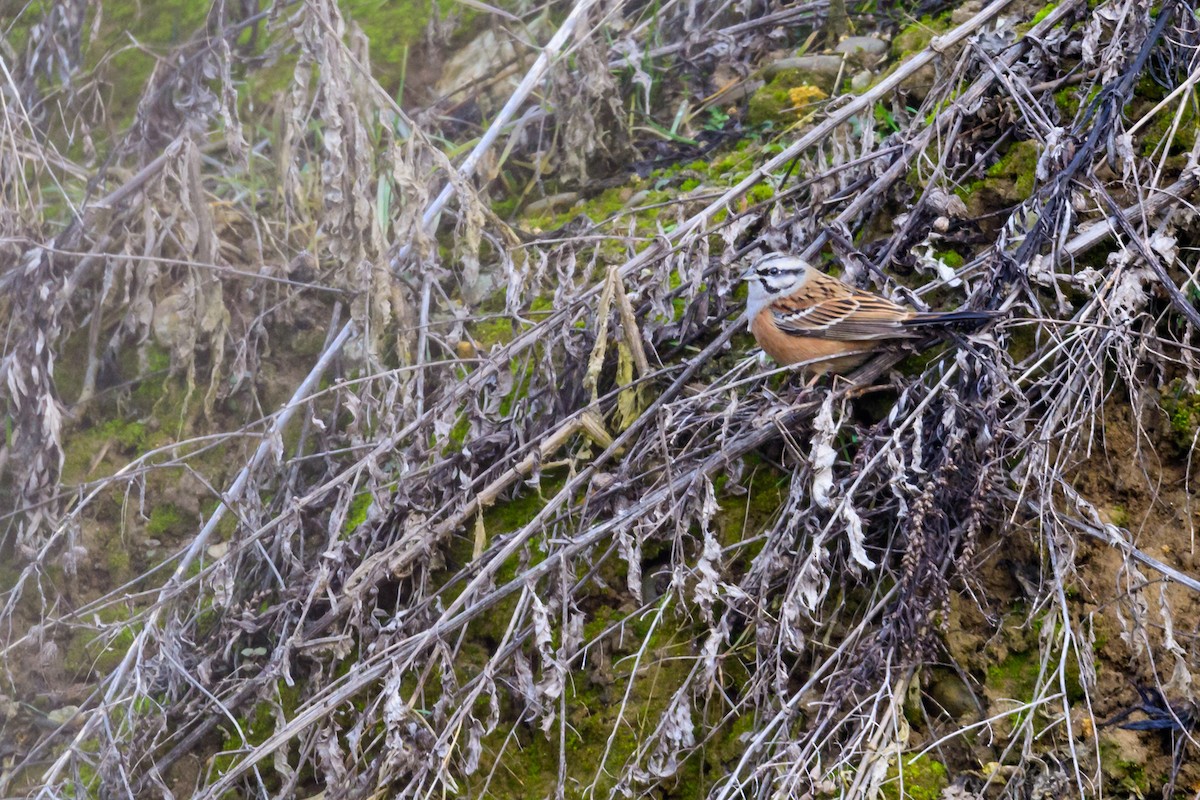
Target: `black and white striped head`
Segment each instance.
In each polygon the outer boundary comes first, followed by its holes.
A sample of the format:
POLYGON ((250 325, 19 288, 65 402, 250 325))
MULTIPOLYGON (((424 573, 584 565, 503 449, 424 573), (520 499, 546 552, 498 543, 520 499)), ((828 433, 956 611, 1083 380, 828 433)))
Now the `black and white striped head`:
POLYGON ((779 253, 774 253, 759 257, 741 277, 749 284, 747 307, 748 314, 752 317, 768 304, 779 298, 792 294, 807 281, 811 267, 804 259, 794 255, 779 253))

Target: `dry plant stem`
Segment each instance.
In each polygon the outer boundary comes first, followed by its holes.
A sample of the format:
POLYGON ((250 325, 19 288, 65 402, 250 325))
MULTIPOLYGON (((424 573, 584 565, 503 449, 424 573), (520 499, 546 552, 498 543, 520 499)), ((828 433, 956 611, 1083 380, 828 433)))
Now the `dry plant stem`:
MULTIPOLYGON (((548 575, 564 559, 570 558, 605 538, 622 523, 636 518, 672 495, 686 490, 702 477, 709 476, 776 437, 778 428, 788 428, 809 417, 820 406, 820 399, 806 400, 782 411, 774 421, 730 443, 722 450, 639 499, 619 516, 603 521, 577 536, 550 557, 527 569, 523 574, 481 596, 473 596, 508 557, 520 549, 536 529, 594 474, 596 468, 627 444, 664 401, 660 399, 591 464, 559 491, 527 526, 513 533, 510 541, 491 556, 475 578, 429 629, 389 645, 359 662, 355 670, 324 689, 322 695, 312 699, 307 707, 299 708, 286 727, 273 734, 227 772, 199 798, 220 797, 245 772, 319 720, 332 709, 348 701, 368 685, 380 679, 399 664, 409 667, 430 643, 464 625, 511 594, 548 575)), ((732 325, 699 355, 663 396, 680 391, 698 367, 728 341, 737 326, 732 325)), ((886 354, 867 363, 851 376, 850 386, 875 381, 883 371, 900 359, 900 355, 886 354)), ((386 553, 399 549, 394 545, 386 553)))
MULTIPOLYGON (((1179 85, 1147 112, 1128 129, 1127 133, 1131 136, 1135 134, 1161 111, 1168 106, 1171 102, 1185 94, 1190 92, 1197 82, 1200 82, 1200 69, 1194 69, 1186 81, 1179 85)), ((1174 137, 1168 137, 1169 140, 1174 137)))
MULTIPOLYGON (((740 316, 737 322, 726 327, 719 336, 702 351, 659 397, 610 445, 548 501, 534 520, 514 536, 509 548, 515 551, 547 518, 558 510, 576 490, 584 486, 598 468, 617 455, 653 420, 657 410, 676 396, 704 363, 726 345, 744 321, 740 316)), ((373 564, 387 563, 390 571, 397 574, 406 570, 425 544, 415 548, 412 542, 403 538, 373 556, 373 564)), ((454 531, 484 504, 477 495, 467 502, 467 511, 461 511, 437 529, 433 543, 439 542, 454 531)), ((490 574, 485 568, 461 594, 446 614, 455 610, 490 574)), ((496 487, 501 492, 521 475, 518 469, 501 478, 505 485, 496 487)), ((504 560, 502 555, 493 561, 497 565, 504 560)), ((570 423, 558 432, 563 432, 570 423)), ((579 423, 584 412, 580 412, 579 423)))
MULTIPOLYGON (((767 162, 753 171, 709 206, 680 224, 675 240, 679 241, 707 223, 711 216, 748 191, 777 169, 783 167, 813 145, 823 141, 836 129, 887 96, 905 80, 939 58, 943 51, 961 42, 1001 12, 1013 0, 995 0, 978 13, 942 37, 936 37, 925 50, 911 57, 889 76, 863 94, 855 97, 767 162)), ((1061 18, 1070 3, 1053 11, 1051 17, 1061 18)), ((649 257, 642 259, 636 258, 629 263, 641 266, 649 257)), ((622 270, 623 275, 630 271, 628 263, 622 270)))
MULTIPOLYGON (((819 11, 828 7, 828 0, 816 0, 816 1, 785 9, 750 20, 732 25, 713 34, 713 38, 722 37, 734 37, 741 33, 760 28, 779 26, 815 15, 819 11)), ((675 43, 650 50, 644 57, 648 59, 658 58, 678 52, 689 44, 675 43)), ((631 63, 627 56, 609 61, 610 68, 617 69, 628 67, 631 63)))
MULTIPOLYGON (((77 222, 86 221, 86 224, 72 226, 56 239, 69 247, 78 233, 93 221, 94 215, 100 211, 111 211, 143 188, 145 184, 158 174, 169 160, 177 156, 184 140, 181 136, 167 146, 162 153, 144 166, 127 181, 112 192, 85 207, 77 218, 77 222)), ((103 254, 112 246, 112 237, 106 233, 79 263, 66 282, 65 293, 68 297, 75 287, 84 281, 91 266, 101 259, 103 254)), ((0 291, 7 291, 19 274, 19 270, 11 269, 0 275, 0 291)))
POLYGON ((993 724, 1010 718, 1014 715, 1035 710, 1065 696, 1060 693, 1035 699, 973 723, 966 724, 956 730, 941 737, 929 743, 921 750, 911 756, 911 760, 915 760, 939 748, 954 739, 962 736, 972 731, 989 727, 993 724))
MULTIPOLYGON (((854 779, 847 793, 848 797, 870 796, 878 791, 878 786, 873 785, 863 787, 865 781, 874 781, 875 765, 881 758, 886 759, 890 753, 891 747, 883 747, 885 734, 892 732, 886 722, 893 721, 903 715, 902 705, 915 672, 915 667, 906 667, 890 691, 890 700, 879 712, 878 719, 874 720, 873 730, 861 759, 854 773, 854 779)), ((900 797, 906 796, 902 783, 899 787, 900 797)), ((898 769, 898 776, 902 782, 903 771, 898 769)), ((880 692, 885 690, 882 686, 880 692)))
MULTIPOLYGON (((437 542, 457 530, 478 512, 493 504, 500 495, 523 477, 528 476, 537 465, 554 453, 585 427, 584 415, 590 412, 590 406, 567 420, 555 430, 541 439, 536 453, 532 453, 497 478, 477 493, 456 513, 437 527, 432 541, 437 542)), ((423 539, 415 543, 407 539, 402 539, 391 546, 374 554, 357 567, 347 580, 342 594, 350 593, 368 581, 382 567, 388 574, 398 574, 407 569, 413 559, 419 555, 427 542, 423 539)), ((318 631, 329 626, 318 622, 318 631)))
POLYGON ((1097 183, 1094 188, 1097 194, 1101 197, 1111 213, 1110 218, 1134 245, 1143 259, 1159 279, 1160 284, 1167 293, 1172 305, 1194 326, 1200 329, 1200 313, 1183 295, 1179 288, 1170 277, 1160 259, 1133 228, 1131 223, 1120 210, 1105 189, 1097 183))
MULTIPOLYGON (((1126 529, 1112 526, 1113 530, 1102 529, 1082 519, 1072 516, 1060 517, 1065 523, 1085 534, 1120 550, 1132 558, 1153 569, 1168 578, 1200 594, 1200 580, 1169 566, 1134 546, 1131 542, 1131 533, 1126 529), (1114 531, 1124 535, 1119 536, 1114 531)), ((1003 490, 1004 496, 1011 501, 1023 505, 1028 513, 1035 518, 1041 518, 1045 512, 1042 504, 1036 499, 1020 497, 1017 493, 1010 490, 1003 490)))
MULTIPOLYGON (((223 516, 229 502, 237 499, 245 487, 249 475, 275 445, 275 437, 286 426, 295 410, 308 396, 308 389, 313 386, 355 331, 351 320, 345 324, 320 355, 316 364, 293 395, 293 401, 275 421, 251 462, 236 478, 213 516, 198 535, 161 593, 159 607, 154 610, 117 668, 109 677, 105 700, 110 703, 115 699, 135 658, 140 655, 157 623, 163 601, 169 596, 186 568, 203 548, 211 532, 223 516)), ((463 181, 470 177, 483 156, 496 140, 509 120, 547 70, 579 22, 596 0, 581 0, 575 7, 543 51, 484 136, 457 171, 463 181)), ((90 734, 99 717, 94 708, 72 743, 43 776, 43 788, 39 796, 46 795, 65 767, 71 755, 90 734)), ((163 166, 173 149, 169 148, 120 189, 104 199, 114 205, 135 191, 163 166)), ((426 230, 432 230, 444 206, 456 191, 455 183, 450 180, 425 212, 421 221, 426 230)), ((393 266, 410 252, 412 244, 406 244, 393 262, 393 266)), ((426 332, 426 324, 422 324, 421 331, 426 332)))
MULTIPOLYGON (((1119 217, 1127 222, 1139 218, 1154 219, 1164 209, 1172 210, 1186 203, 1186 199, 1200 187, 1200 170, 1192 169, 1170 186, 1155 190, 1146 200, 1135 203, 1119 211, 1119 217)), ((1074 236, 1061 248, 1061 257, 1073 259, 1080 256, 1114 235, 1121 226, 1117 213, 1088 224, 1074 236)), ((992 253, 984 253, 968 262, 954 272, 954 277, 959 279, 967 277, 990 261, 992 253)), ((917 296, 926 294, 939 288, 945 283, 939 280, 930 282, 920 287, 916 292, 917 296)), ((1010 298, 1003 308, 1012 304, 1010 298)))
POLYGON ((752 762, 752 758, 767 747, 770 738, 776 729, 781 728, 796 712, 799 705, 826 675, 840 657, 845 656, 865 632, 869 623, 880 615, 899 592, 899 584, 893 584, 883 596, 864 614, 863 618, 828 657, 824 659, 808 678, 804 685, 795 690, 787 700, 766 723, 757 727, 755 735, 748 743, 738 763, 731 769, 720 794, 713 800, 726 800, 743 788, 744 784, 739 782, 739 776, 752 762))
MULTIPOLYGON (((484 156, 492 147, 515 114, 561 53, 569 38, 581 21, 598 0, 580 0, 547 44, 479 141, 457 170, 464 181, 469 179, 484 156)), ((423 227, 429 231, 433 230, 442 211, 457 191, 453 182, 448 182, 426 210, 422 218, 423 227)), ((410 253, 411 245, 405 244, 391 263, 393 270, 410 253)))
POLYGON ((137 658, 141 656, 149 642, 151 632, 156 631, 159 618, 192 563, 206 547, 209 538, 233 503, 238 501, 249 482, 250 477, 280 445, 282 433, 298 410, 306 405, 319 380, 354 330, 353 324, 347 324, 324 351, 314 368, 297 388, 286 405, 272 421, 252 459, 239 473, 204 526, 193 540, 171 576, 160 591, 157 603, 117 667, 106 680, 108 687, 104 694, 104 704, 90 710, 74 739, 45 774, 39 796, 51 796, 50 786, 55 783, 77 748, 81 747, 101 718, 101 711, 117 702, 118 692, 124 688, 125 679, 137 658))
MULTIPOLYGON (((419 323, 417 345, 417 362, 420 367, 426 364, 429 356, 428 347, 429 318, 433 277, 427 273, 422 279, 419 323)), ((416 414, 419 418, 424 415, 425 407, 425 369, 418 369, 416 375, 416 414)))
MULTIPOLYGON (((906 143, 903 155, 882 174, 869 189, 859 194, 837 218, 841 223, 849 223, 873 203, 881 192, 905 174, 913 158, 924 152, 936 135, 947 126, 959 127, 962 119, 962 109, 972 108, 985 97, 988 90, 1005 74, 1002 70, 1011 70, 1027 52, 1032 43, 1058 25, 1082 0, 1061 4, 1030 30, 1026 35, 1006 49, 1003 55, 991 70, 984 72, 960 95, 954 98, 949 107, 934 116, 933 124, 923 128, 916 138, 906 143)), ((944 165, 939 163, 934 175, 926 183, 926 189, 937 184, 938 178, 944 173, 944 165)), ((922 287, 923 292, 941 285, 944 281, 935 281, 922 287)), ((805 252, 808 257, 814 256, 818 248, 814 246, 805 252)), ((888 254, 882 259, 885 263, 893 252, 890 248, 888 254)))
MULTIPOLYGON (((910 58, 903 66, 882 82, 838 109, 828 118, 700 211, 680 224, 669 240, 662 236, 620 267, 619 276, 624 278, 657 259, 668 251, 691 240, 713 215, 723 210, 774 171, 785 165, 813 145, 823 140, 835 129, 851 120, 860 112, 870 108, 907 78, 940 56, 940 51, 960 42, 1003 10, 1013 0, 996 0, 976 15, 934 42, 924 51, 910 58)), ((541 332, 561 323, 573 309, 560 311, 505 346, 492 361, 476 374, 481 382, 497 368, 495 363, 504 363, 540 339, 541 332)), ((1063 4, 1039 24, 1052 25, 1068 11, 1072 4, 1063 4)), ((576 304, 588 302, 604 286, 603 281, 583 294, 576 304)), ((460 386, 457 396, 464 396, 478 384, 468 381, 460 386)), ((436 215, 426 215, 426 219, 435 219, 436 215)))

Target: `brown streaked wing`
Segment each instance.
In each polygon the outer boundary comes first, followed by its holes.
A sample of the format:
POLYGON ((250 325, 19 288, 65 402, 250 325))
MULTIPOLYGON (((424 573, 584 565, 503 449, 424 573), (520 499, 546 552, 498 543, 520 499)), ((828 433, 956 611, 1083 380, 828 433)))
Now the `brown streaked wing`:
POLYGON ((779 328, 790 335, 819 337, 831 339, 852 341, 917 336, 915 332, 902 326, 902 322, 912 316, 912 312, 881 297, 854 289, 834 278, 815 274, 796 297, 779 299, 772 307, 779 328))

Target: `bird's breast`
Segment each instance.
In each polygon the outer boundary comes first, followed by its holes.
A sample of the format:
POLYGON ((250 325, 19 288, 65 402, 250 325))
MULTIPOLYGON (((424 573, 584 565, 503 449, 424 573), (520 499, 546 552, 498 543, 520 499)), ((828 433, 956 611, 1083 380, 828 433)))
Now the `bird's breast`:
POLYGON ((869 341, 853 342, 824 339, 814 336, 793 335, 781 331, 777 326, 769 309, 765 309, 753 317, 751 330, 760 347, 774 360, 782 365, 787 365, 805 362, 814 362, 805 368, 811 374, 823 374, 827 372, 845 372, 861 363, 878 344, 869 341))

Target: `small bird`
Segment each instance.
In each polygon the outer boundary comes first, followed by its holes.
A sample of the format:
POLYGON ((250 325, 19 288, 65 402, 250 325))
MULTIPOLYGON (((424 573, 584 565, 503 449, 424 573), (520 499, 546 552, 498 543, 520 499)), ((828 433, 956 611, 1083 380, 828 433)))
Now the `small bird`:
POLYGON ((860 364, 876 351, 898 339, 922 339, 931 329, 957 324, 975 328, 997 315, 994 311, 917 312, 873 294, 856 289, 835 278, 822 273, 797 256, 777 253, 760 257, 741 277, 749 283, 747 310, 751 331, 761 348, 776 361, 784 365, 808 362, 806 369, 816 377, 828 372, 843 373, 860 364))

